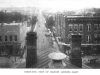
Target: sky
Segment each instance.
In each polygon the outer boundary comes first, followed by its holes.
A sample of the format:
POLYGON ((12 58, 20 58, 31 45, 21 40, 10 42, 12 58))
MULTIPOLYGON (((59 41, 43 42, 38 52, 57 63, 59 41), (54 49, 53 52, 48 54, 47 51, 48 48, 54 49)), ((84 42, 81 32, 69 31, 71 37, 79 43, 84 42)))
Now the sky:
POLYGON ((100 0, 0 0, 0 7, 37 7, 41 9, 49 9, 53 11, 63 10, 67 9, 68 10, 78 10, 84 8, 93 8, 91 7, 99 8, 100 6, 100 0))

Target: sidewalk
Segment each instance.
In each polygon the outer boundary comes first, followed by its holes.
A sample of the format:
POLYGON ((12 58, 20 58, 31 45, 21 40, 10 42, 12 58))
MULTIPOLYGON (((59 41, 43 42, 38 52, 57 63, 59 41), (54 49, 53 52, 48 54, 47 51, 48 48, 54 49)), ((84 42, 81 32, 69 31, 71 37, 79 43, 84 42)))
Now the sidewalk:
POLYGON ((21 65, 26 63, 26 51, 23 56, 23 58, 17 57, 17 59, 15 63, 13 63, 12 68, 17 68, 21 65))
POLYGON ((10 68, 14 68, 24 62, 25 62, 25 59, 18 57, 16 57, 16 61, 15 62, 15 57, 10 57, 9 62, 8 63, 10 68))
POLYGON ((24 63, 26 60, 23 58, 16 57, 16 60, 15 57, 11 56, 10 58, 6 57, 0 57, 0 68, 15 68, 22 63, 24 63))
POLYGON ((5 57, 0 57, 0 68, 9 68, 10 67, 9 62, 9 58, 5 57))
POLYGON ((25 59, 21 58, 23 59, 18 59, 14 64, 13 62, 12 68, 16 68, 20 65, 26 62, 26 59, 25 59))

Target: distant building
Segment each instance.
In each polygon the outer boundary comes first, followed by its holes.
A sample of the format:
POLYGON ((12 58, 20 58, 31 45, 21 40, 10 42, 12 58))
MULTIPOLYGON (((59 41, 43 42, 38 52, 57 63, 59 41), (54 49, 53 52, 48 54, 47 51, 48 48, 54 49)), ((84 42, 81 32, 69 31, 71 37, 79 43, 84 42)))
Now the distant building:
POLYGON ((19 50, 25 47, 25 40, 26 34, 30 28, 28 27, 27 26, 27 22, 20 23, 16 23, 15 22, 11 23, 1 23, 0 26, 0 54, 3 55, 1 54, 7 51, 9 51, 7 52, 11 54, 12 55, 15 51, 16 55, 18 51, 19 50))
POLYGON ((92 17, 84 16, 86 17, 82 16, 67 16, 65 19, 65 42, 68 43, 70 42, 69 38, 71 34, 78 34, 82 35, 82 43, 100 43, 100 17, 92 17))
POLYGON ((55 33, 56 37, 61 37, 63 40, 64 42, 65 36, 65 16, 63 14, 59 13, 58 13, 56 14, 55 15, 55 33))

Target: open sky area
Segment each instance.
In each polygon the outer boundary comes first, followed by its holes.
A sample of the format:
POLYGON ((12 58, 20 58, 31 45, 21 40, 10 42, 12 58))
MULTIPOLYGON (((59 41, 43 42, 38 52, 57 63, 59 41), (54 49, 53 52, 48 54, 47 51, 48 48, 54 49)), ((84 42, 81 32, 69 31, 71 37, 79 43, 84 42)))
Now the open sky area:
POLYGON ((0 7, 37 7, 44 10, 45 9, 49 9, 53 11, 63 10, 67 9, 65 10, 77 10, 85 8, 93 8, 91 7, 99 8, 100 6, 100 0, 0 0, 0 7))

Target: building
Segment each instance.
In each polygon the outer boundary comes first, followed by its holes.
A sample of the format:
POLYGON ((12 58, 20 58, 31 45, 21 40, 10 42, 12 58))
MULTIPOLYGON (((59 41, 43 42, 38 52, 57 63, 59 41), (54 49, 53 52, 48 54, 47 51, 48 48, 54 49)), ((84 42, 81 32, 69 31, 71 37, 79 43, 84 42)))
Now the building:
POLYGON ((73 34, 77 34, 82 35, 82 43, 81 41, 82 45, 82 49, 84 46, 85 54, 91 54, 95 53, 99 54, 98 53, 100 54, 99 46, 100 44, 100 17, 98 16, 76 16, 78 15, 74 16, 75 15, 71 16, 66 16, 64 17, 61 15, 63 14, 56 14, 55 19, 55 27, 56 31, 55 34, 56 32, 56 37, 60 37, 63 38, 63 43, 58 43, 62 46, 64 46, 60 49, 63 50, 62 48, 64 48, 65 51, 65 47, 68 51, 70 48, 70 36, 73 34), (68 48, 66 47, 67 45, 68 47, 68 48), (62 16, 63 18, 62 20, 62 16))
POLYGON ((95 17, 91 17, 87 16, 89 17, 85 16, 86 17, 82 16, 67 16, 65 19, 65 42, 68 43, 71 41, 69 39, 71 34, 78 34, 82 35, 82 43, 84 44, 89 43, 87 44, 92 44, 90 43, 95 44, 100 43, 100 38, 99 40, 100 36, 100 17, 94 16, 95 17))
POLYGON ((12 23, 1 23, 0 26, 0 33, 1 31, 0 36, 0 55, 6 55, 6 53, 7 53, 11 55, 15 54, 13 53, 18 54, 19 50, 20 50, 25 47, 25 39, 27 31, 29 31, 29 29, 31 28, 27 27, 27 22, 20 23, 16 23, 14 22, 12 23))
POLYGON ((64 42, 65 36, 65 17, 62 13, 59 13, 55 14, 55 33, 56 37, 61 37, 63 40, 64 42))

